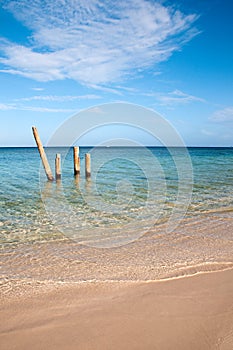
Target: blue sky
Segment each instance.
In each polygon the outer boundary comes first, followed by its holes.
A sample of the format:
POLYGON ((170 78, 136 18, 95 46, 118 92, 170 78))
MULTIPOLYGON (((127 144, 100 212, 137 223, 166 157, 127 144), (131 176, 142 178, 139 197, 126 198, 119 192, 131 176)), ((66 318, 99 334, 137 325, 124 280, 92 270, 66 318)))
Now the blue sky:
MULTIPOLYGON (((111 102, 123 101, 138 104, 156 111, 166 118, 178 131, 187 146, 233 146, 233 28, 232 24, 233 2, 229 0, 182 0, 172 1, 140 0, 119 1, 79 0, 36 0, 32 2, 28 0, 2 0, 0 7, 0 119, 0 146, 34 146, 31 130, 32 124, 37 126, 44 144, 65 120, 79 111, 94 106, 111 102)), ((91 136, 87 142, 92 143, 91 136)))

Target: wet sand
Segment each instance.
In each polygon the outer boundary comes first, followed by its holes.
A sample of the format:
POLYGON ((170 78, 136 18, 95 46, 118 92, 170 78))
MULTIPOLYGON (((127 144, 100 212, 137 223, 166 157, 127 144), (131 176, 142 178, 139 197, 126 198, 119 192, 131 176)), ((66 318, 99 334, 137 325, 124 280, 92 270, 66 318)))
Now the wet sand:
POLYGON ((113 350, 118 349, 163 350, 203 350, 208 349, 233 350, 233 242, 232 238, 233 226, 232 214, 223 212, 184 220, 173 232, 164 234, 164 226, 158 227, 132 243, 121 247, 101 249, 82 246, 75 242, 64 240, 60 242, 42 242, 12 245, 3 249, 0 254, 1 261, 0 328, 0 338, 1 350, 17 349, 30 350, 44 349, 113 350))
POLYGON ((233 268, 219 272, 204 273, 162 281, 132 282, 97 282, 56 284, 24 287, 24 293, 17 293, 9 298, 3 298, 1 302, 1 312, 0 341, 2 350, 17 349, 81 349, 102 349, 120 349, 173 350, 212 349, 231 350, 233 346, 233 268))

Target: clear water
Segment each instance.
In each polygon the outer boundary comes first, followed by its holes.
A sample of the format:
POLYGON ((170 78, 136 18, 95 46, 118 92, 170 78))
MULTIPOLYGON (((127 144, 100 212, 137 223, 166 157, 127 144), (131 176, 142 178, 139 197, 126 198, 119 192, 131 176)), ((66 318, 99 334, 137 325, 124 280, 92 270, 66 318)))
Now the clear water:
MULTIPOLYGON (((41 167, 40 157, 36 148, 0 148, 0 218, 1 246, 26 242, 38 242, 63 238, 64 234, 70 238, 77 238, 77 231, 80 240, 85 236, 93 239, 94 231, 98 237, 98 228, 104 236, 103 230, 108 231, 107 238, 114 235, 114 243, 127 234, 127 225, 131 225, 128 234, 132 236, 132 231, 145 230, 149 229, 153 218, 153 225, 158 225, 168 220, 177 204, 179 186, 183 186, 186 168, 183 149, 175 149, 176 157, 183 166, 181 183, 174 159, 166 148, 151 148, 147 150, 138 148, 98 148, 97 149, 85 148, 80 148, 81 168, 81 173, 79 178, 73 176, 72 148, 47 149, 47 153, 52 169, 56 153, 61 153, 62 159, 62 181, 58 183, 48 183, 41 167), (92 152, 92 175, 89 181, 85 181, 84 170, 84 158, 86 152, 92 152), (154 156, 155 164, 150 161, 154 156)), ((233 148, 189 148, 188 151, 191 159, 193 180, 188 175, 186 187, 181 195, 186 196, 186 202, 185 217, 193 217, 201 213, 216 212, 220 211, 228 214, 233 212, 233 148), (192 198, 188 200, 191 193, 192 198)))
POLYGON ((79 177, 74 178, 73 171, 72 150, 51 148, 46 150, 53 171, 56 152, 62 155, 62 181, 48 182, 44 174, 37 148, 0 148, 0 209, 1 271, 2 291, 7 294, 18 292, 18 285, 41 283, 67 283, 91 281, 140 281, 161 279, 204 271, 214 271, 233 267, 233 148, 190 148, 188 152, 190 160, 183 149, 173 149, 171 154, 164 148, 104 148, 98 149, 80 148, 81 172, 79 177), (92 178, 86 181, 84 171, 84 158, 87 151, 92 153, 92 178))

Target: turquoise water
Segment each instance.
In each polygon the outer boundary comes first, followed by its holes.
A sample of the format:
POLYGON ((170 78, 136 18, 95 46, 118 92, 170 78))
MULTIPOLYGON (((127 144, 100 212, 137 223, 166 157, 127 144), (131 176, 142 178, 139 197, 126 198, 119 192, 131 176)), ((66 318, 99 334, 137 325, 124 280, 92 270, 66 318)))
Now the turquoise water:
MULTIPOLYGON (((62 155, 62 181, 58 183, 48 183, 41 167, 39 154, 36 148, 0 148, 0 220, 1 242, 2 247, 25 242, 38 242, 62 239, 66 237, 83 242, 84 236, 93 241, 95 234, 97 242, 103 235, 107 240, 114 236, 113 246, 118 240, 125 239, 124 235, 135 238, 133 231, 141 230, 145 232, 153 225, 157 226, 169 220, 174 212, 174 207, 181 211, 182 217, 194 217, 203 213, 223 212, 227 215, 233 212, 233 148, 188 148, 188 154, 191 163, 187 165, 187 155, 183 149, 173 149, 172 156, 166 148, 107 148, 93 149, 80 147, 81 169, 80 177, 73 177, 72 149, 61 148, 57 149, 51 148, 46 151, 53 171, 56 152, 62 155), (91 152, 92 160, 92 175, 89 181, 85 181, 84 170, 84 158, 86 152, 91 152)), ((173 224, 178 220, 178 216, 174 216, 173 224)))

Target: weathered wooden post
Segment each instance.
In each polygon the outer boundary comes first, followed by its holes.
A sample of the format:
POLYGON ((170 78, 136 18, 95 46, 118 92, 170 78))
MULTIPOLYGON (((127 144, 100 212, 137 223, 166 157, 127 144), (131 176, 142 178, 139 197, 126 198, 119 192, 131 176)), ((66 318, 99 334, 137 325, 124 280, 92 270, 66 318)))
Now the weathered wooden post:
POLYGON ((85 154, 85 172, 86 178, 89 178, 91 175, 91 162, 90 153, 86 153, 88 154, 85 154))
POLYGON ((73 148, 73 152, 74 168, 74 174, 75 176, 80 174, 80 162, 79 151, 79 147, 77 146, 73 148))
POLYGON ((43 166, 48 180, 50 181, 54 181, 54 177, 53 177, 51 169, 45 152, 41 141, 37 130, 36 127, 32 127, 33 134, 39 151, 43 166))
POLYGON ((80 176, 78 173, 74 178, 74 183, 77 189, 79 190, 80 186, 80 176))
POLYGON ((55 166, 56 180, 60 180, 61 178, 61 156, 60 154, 56 154, 55 162, 55 166))

